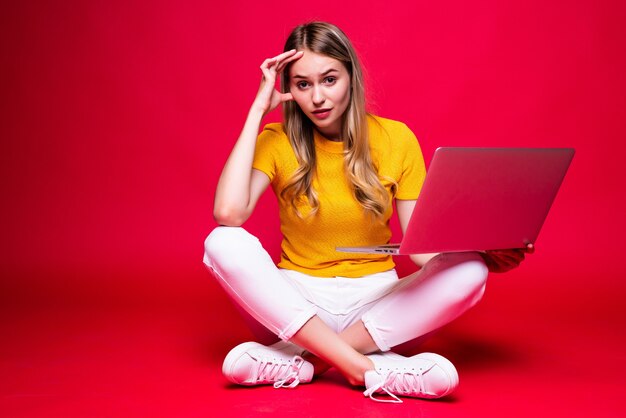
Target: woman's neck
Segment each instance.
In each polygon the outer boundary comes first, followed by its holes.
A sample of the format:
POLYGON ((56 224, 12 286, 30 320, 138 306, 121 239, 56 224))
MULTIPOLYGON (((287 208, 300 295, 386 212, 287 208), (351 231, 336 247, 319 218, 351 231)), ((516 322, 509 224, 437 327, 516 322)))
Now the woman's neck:
POLYGON ((325 139, 334 142, 342 142, 342 140, 340 136, 340 133, 327 133, 323 132, 316 128, 313 128, 317 130, 320 135, 321 136, 325 139))

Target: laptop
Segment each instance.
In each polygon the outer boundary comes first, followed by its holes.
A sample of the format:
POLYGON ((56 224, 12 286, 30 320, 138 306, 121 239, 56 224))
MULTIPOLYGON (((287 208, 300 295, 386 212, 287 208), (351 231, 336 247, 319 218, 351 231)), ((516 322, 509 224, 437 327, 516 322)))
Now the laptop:
POLYGON ((571 148, 481 148, 441 147, 435 151, 427 175, 401 243, 358 247, 336 247, 339 252, 375 253, 402 255, 430 253, 524 248, 529 244, 534 244, 576 151, 571 148))

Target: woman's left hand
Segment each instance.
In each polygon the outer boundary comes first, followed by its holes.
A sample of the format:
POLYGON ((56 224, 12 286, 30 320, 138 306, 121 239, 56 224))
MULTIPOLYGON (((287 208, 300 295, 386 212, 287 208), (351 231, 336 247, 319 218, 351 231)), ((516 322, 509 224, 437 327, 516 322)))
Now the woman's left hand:
POLYGON ((503 273, 515 268, 524 260, 526 253, 531 254, 534 252, 534 245, 529 244, 525 249, 522 249, 488 250, 480 253, 486 264, 490 272, 499 273, 503 273))

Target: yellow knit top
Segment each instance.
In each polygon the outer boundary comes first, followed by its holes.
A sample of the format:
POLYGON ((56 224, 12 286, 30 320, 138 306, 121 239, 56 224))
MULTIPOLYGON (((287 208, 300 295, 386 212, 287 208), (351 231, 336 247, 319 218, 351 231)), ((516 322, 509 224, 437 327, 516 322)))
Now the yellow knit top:
MULTIPOLYGON (((377 221, 365 211, 355 198, 344 171, 343 143, 328 140, 315 131, 314 136, 317 167, 313 185, 318 194, 319 208, 315 215, 306 216, 310 209, 305 201, 298 207, 304 218, 298 217, 289 202, 281 198, 280 194, 298 166, 295 154, 281 124, 273 123, 267 125, 258 137, 253 166, 267 175, 278 199, 281 230, 283 235, 281 260, 277 266, 320 277, 331 277, 338 276, 354 278, 389 270, 395 266, 390 255, 347 253, 337 252, 334 247, 343 246, 377 245, 388 243, 391 236, 389 221, 393 211, 389 208, 382 221, 377 221)), ((371 115, 368 118, 370 148, 373 161, 378 170, 379 178, 392 197, 393 180, 397 185, 394 198, 405 200, 416 200, 426 175, 423 157, 416 137, 405 124, 371 115)))

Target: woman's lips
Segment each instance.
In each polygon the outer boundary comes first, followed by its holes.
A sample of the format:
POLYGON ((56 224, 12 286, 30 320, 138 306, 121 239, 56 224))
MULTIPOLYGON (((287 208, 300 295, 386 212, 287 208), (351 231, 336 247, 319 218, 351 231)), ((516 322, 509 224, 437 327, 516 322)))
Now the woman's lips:
POLYGON ((318 119, 325 119, 330 116, 331 110, 333 109, 321 109, 312 112, 314 116, 318 119))

